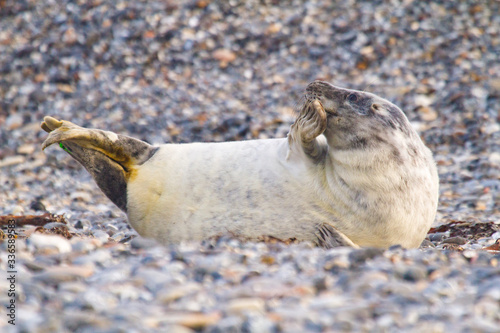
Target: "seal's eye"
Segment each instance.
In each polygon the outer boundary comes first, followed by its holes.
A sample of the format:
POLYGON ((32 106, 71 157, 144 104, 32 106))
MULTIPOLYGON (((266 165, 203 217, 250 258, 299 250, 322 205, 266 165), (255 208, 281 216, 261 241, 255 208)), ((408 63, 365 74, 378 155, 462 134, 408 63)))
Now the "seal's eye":
POLYGON ((356 102, 358 99, 357 95, 355 94, 349 94, 347 98, 349 102, 356 102))

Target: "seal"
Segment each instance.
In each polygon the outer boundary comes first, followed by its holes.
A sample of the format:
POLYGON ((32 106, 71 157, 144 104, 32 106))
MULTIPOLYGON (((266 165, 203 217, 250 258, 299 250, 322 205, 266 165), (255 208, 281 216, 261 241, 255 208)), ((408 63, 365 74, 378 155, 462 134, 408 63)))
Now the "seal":
POLYGON ((85 167, 108 198, 127 214, 130 225, 142 236, 156 239, 165 244, 172 244, 190 240, 200 240, 228 233, 249 240, 257 240, 267 236, 282 240, 308 241, 326 248, 337 246, 367 246, 384 248, 398 244, 406 248, 419 247, 435 217, 438 199, 438 175, 431 152, 423 143, 403 112, 389 101, 370 93, 336 87, 326 82, 314 81, 307 86, 300 111, 286 138, 217 143, 166 144, 155 146, 130 137, 102 130, 82 128, 68 121, 45 117, 41 127, 50 134, 42 145, 43 149, 55 143, 60 143, 68 153, 85 167))

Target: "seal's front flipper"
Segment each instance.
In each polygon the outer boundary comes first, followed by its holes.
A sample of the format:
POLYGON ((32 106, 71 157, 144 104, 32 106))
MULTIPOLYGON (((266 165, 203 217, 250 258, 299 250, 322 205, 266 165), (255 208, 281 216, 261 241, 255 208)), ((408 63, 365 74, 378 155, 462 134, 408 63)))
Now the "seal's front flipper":
POLYGON ((342 246, 346 246, 356 248, 360 247, 354 243, 344 234, 332 226, 327 224, 320 224, 315 234, 317 238, 317 245, 326 249, 342 246))
POLYGON ((320 144, 317 139, 326 129, 327 125, 327 116, 325 111, 319 100, 312 101, 307 101, 304 105, 297 119, 291 128, 288 138, 290 147, 298 144, 305 154, 315 161, 321 160, 327 150, 326 146, 320 144))
POLYGON ((63 149, 85 167, 108 198, 122 210, 126 212, 127 199, 126 194, 127 182, 134 172, 135 166, 143 164, 156 152, 157 148, 152 146, 145 142, 129 137, 102 130, 82 128, 68 121, 60 121, 51 117, 45 117, 41 125, 42 129, 50 133, 42 145, 43 149, 55 143, 59 143, 63 149))

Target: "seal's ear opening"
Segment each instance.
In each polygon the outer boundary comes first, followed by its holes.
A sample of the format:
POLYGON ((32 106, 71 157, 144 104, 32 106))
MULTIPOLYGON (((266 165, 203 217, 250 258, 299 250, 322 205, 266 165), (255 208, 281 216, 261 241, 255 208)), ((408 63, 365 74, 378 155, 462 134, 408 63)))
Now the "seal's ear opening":
POLYGON ((372 111, 377 112, 378 112, 382 111, 382 106, 379 104, 375 103, 374 102, 371 106, 372 111))

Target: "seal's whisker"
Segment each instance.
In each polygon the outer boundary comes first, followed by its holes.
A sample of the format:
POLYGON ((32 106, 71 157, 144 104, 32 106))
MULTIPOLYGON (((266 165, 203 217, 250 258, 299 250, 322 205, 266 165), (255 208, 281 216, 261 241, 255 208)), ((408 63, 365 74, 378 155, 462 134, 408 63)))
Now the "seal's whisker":
POLYGON ((378 78, 376 77, 372 79, 368 84, 365 89, 362 90, 362 92, 370 92, 370 88, 375 85, 375 84, 378 80, 378 78))
POLYGON ((305 92, 295 103, 293 108, 296 113, 300 113, 301 110, 305 105, 308 101, 305 92))

